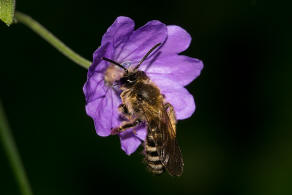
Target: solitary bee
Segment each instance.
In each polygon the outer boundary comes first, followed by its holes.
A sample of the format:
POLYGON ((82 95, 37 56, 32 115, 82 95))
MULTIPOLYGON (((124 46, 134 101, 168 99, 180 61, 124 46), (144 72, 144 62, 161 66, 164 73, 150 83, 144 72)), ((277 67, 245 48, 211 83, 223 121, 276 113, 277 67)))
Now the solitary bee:
POLYGON ((155 49, 161 45, 161 42, 152 47, 134 68, 126 68, 120 64, 110 59, 103 57, 102 59, 120 67, 124 70, 124 74, 117 82, 122 91, 120 95, 122 103, 118 108, 120 112, 127 120, 123 122, 120 126, 112 129, 112 134, 117 134, 127 129, 135 127, 141 123, 145 123, 147 126, 147 136, 144 145, 145 162, 146 162, 151 172, 155 174, 161 174, 166 169, 171 176, 179 176, 182 174, 184 165, 181 152, 176 140, 176 120, 174 108, 170 103, 165 102, 164 96, 159 89, 149 78, 144 71, 137 70, 142 63, 155 49))

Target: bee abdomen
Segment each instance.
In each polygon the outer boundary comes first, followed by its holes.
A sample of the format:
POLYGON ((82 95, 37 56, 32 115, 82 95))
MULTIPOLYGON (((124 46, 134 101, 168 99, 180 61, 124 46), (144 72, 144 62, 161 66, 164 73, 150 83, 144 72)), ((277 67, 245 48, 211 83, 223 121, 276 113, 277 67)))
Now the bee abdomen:
POLYGON ((157 147, 155 147, 155 144, 153 140, 153 137, 149 135, 146 140, 145 143, 145 160, 147 164, 149 170, 154 174, 160 174, 164 172, 164 167, 161 162, 159 156, 157 152, 157 147))

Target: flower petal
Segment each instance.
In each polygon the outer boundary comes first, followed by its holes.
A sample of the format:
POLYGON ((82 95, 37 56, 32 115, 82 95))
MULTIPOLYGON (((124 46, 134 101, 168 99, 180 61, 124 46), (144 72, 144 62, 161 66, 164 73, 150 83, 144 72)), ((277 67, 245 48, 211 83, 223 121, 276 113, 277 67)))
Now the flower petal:
POLYGON ((119 56, 116 56, 116 60, 119 62, 123 62, 127 61, 136 62, 140 61, 147 52, 154 46, 158 43, 162 43, 166 40, 167 36, 167 29, 166 25, 156 20, 152 20, 154 21, 149 21, 149 22, 132 33, 119 56))
POLYGON ((106 95, 105 94, 107 89, 107 86, 104 85, 104 76, 102 73, 94 72, 90 78, 85 84, 83 88, 83 91, 85 95, 86 101, 86 102, 90 102, 96 99, 101 98, 106 95))
POLYGON ((154 74, 158 77, 165 77, 174 81, 181 85, 185 86, 192 82, 193 80, 199 76, 201 71, 203 67, 203 62, 197 59, 182 55, 174 55, 165 56, 157 57, 157 58, 153 63, 149 64, 149 61, 148 61, 141 65, 140 69, 145 71, 149 76, 153 74, 154 74))
POLYGON ((95 72, 103 73, 107 67, 109 63, 101 59, 102 57, 106 57, 111 58, 114 50, 113 49, 112 44, 108 43, 101 46, 97 49, 95 51, 93 55, 93 62, 91 66, 89 67, 87 76, 88 80, 89 80, 92 75, 95 72))
POLYGON ((149 75, 150 79, 160 88, 161 93, 165 95, 166 101, 170 103, 174 107, 177 119, 180 120, 188 118, 194 113, 195 109, 195 104, 193 96, 188 92, 188 90, 183 87, 176 82, 173 81, 169 79, 163 77, 159 77, 156 75, 149 75))
POLYGON ((128 17, 120 16, 121 17, 117 17, 113 24, 109 27, 104 35, 103 34, 102 41, 102 45, 106 44, 108 42, 112 42, 115 49, 129 34, 131 34, 134 29, 135 24, 133 20, 132 19, 128 17))
POLYGON ((160 50, 162 53, 162 55, 165 55, 171 53, 180 53, 186 50, 189 46, 191 42, 191 38, 192 39, 189 33, 185 30, 179 26, 173 25, 168 25, 167 28, 168 37, 165 43, 160 50))
POLYGON ((119 114, 117 109, 121 102, 121 101, 115 91, 114 92, 111 88, 107 88, 107 90, 102 94, 100 94, 100 97, 93 100, 94 101, 87 102, 86 107, 86 111, 87 113, 94 121, 96 131, 99 136, 106 136, 110 135, 111 131, 112 128, 116 127, 121 123, 120 119, 119 114))
POLYGON ((137 129, 136 128, 136 132, 135 136, 140 139, 140 140, 145 141, 147 134, 147 127, 143 126, 141 127, 137 129))
POLYGON ((137 150, 137 149, 140 145, 141 144, 141 140, 138 138, 134 136, 120 136, 121 146, 122 150, 128 155, 130 155, 137 150))
MULTIPOLYGON (((134 25, 135 27, 134 21, 130 18, 122 16, 119 16, 114 22, 107 30, 102 39, 102 45, 106 44, 107 43, 111 43, 115 51, 115 55, 119 55, 119 54, 122 50, 124 45, 128 40, 130 35, 131 35, 134 30, 134 25)), ((115 60, 116 58, 115 56, 111 56, 110 60, 111 59, 115 60)))
POLYGON ((130 129, 120 134, 121 147, 124 152, 128 155, 130 155, 137 150, 137 149, 141 143, 141 139, 143 142, 146 138, 147 131, 145 127, 143 126, 144 127, 140 127, 136 128, 136 134, 134 134, 132 129, 130 129))

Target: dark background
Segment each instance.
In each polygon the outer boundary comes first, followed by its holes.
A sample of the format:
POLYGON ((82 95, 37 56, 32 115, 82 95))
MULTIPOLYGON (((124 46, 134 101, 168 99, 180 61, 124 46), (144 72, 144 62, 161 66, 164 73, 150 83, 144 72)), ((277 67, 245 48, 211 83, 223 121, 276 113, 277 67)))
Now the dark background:
MULTIPOLYGON (((168 175, 154 176, 149 173, 142 162, 143 156, 138 152, 129 157, 121 150, 118 137, 101 138, 96 135, 92 120, 85 113, 82 87, 86 79, 86 70, 73 63, 22 24, 12 25, 9 29, 1 22, 0 27, 0 94, 21 156, 34 192, 41 195, 62 194, 83 195, 107 193, 138 194, 187 194, 208 195, 212 194, 259 195, 281 195, 292 194, 292 141, 291 137, 292 101, 292 71, 291 6, 283 1, 234 0, 154 1, 100 1, 54 0, 48 1, 30 0, 22 1, 18 0, 17 9, 28 14, 45 26, 69 46, 83 56, 90 60, 93 52, 99 45, 101 37, 117 16, 124 15, 134 19, 138 27, 153 19, 157 19, 167 24, 175 24, 183 27, 192 35, 193 39, 191 46, 184 54, 202 59, 204 63, 204 68, 200 77, 187 87, 195 97, 197 109, 192 118, 178 122, 178 140, 182 149, 185 163, 184 175, 177 179, 168 175)), ((0 150, 0 194, 20 194, 2 146, 0 150)))

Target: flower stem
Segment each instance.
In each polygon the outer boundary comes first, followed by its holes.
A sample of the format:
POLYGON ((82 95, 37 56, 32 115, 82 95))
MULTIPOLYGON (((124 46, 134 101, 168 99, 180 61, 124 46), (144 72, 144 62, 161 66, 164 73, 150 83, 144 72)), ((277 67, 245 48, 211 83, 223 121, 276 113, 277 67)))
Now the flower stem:
POLYGON ((22 195, 32 195, 32 192, 23 166, 20 157, 10 129, 7 121, 1 101, 0 102, 0 140, 3 145, 4 150, 6 153, 11 167, 18 182, 20 189, 22 195))
POLYGON ((63 54, 74 62, 83 67, 87 69, 91 64, 91 62, 86 59, 82 57, 67 46, 56 37, 44 27, 36 21, 29 16, 23 13, 16 11, 15 14, 15 18, 17 22, 21 22, 22 23, 28 27, 48 42, 63 54))

